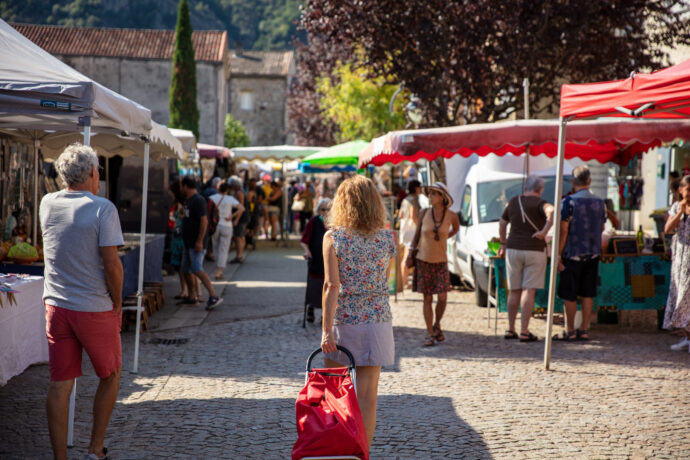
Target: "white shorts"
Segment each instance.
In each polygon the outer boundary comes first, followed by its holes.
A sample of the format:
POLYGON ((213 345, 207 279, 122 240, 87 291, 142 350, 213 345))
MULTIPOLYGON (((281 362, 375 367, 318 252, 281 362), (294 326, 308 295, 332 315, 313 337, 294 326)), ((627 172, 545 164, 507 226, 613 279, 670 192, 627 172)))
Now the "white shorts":
POLYGON ((509 290, 522 289, 540 289, 544 288, 547 258, 545 251, 535 251, 511 249, 506 249, 506 273, 508 288, 509 290))

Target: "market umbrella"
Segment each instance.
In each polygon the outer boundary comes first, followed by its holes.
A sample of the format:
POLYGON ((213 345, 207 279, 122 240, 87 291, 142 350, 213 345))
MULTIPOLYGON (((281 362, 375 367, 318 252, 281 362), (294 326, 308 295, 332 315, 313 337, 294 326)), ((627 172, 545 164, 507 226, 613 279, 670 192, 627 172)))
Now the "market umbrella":
MULTIPOLYGON (((557 178, 562 170, 566 147, 565 143, 569 132, 575 124, 571 120, 601 117, 621 117, 633 119, 641 126, 655 122, 649 119, 686 119, 690 119, 690 59, 677 65, 650 74, 634 73, 627 79, 606 82, 579 84, 566 84, 561 87, 560 116, 558 140, 558 149, 557 178)), ((556 264, 551 264, 550 283, 547 317, 547 328, 544 358, 544 366, 548 371, 550 364, 552 322, 555 299, 556 264)), ((555 199, 559 199, 562 193, 562 179, 556 182, 555 199)), ((664 123, 654 126, 648 134, 653 136, 656 129, 661 133, 667 125, 664 123)), ((687 131, 679 129, 676 138, 690 139, 687 131)), ((555 225, 554 230, 554 242, 560 239, 560 225, 555 225)), ((554 221, 560 222, 560 206, 555 206, 554 221)), ((558 244, 552 244, 552 260, 556 260, 558 244)))
POLYGON ((280 162, 285 161, 300 160, 305 157, 316 152, 323 150, 323 147, 294 146, 292 145, 279 145, 275 146, 238 147, 231 149, 237 160, 241 160, 252 161, 256 160, 261 161, 275 160, 280 162))
POLYGON ((369 142, 361 140, 356 140, 326 148, 316 153, 310 155, 302 159, 303 162, 312 165, 357 165, 359 152, 367 146, 369 142))

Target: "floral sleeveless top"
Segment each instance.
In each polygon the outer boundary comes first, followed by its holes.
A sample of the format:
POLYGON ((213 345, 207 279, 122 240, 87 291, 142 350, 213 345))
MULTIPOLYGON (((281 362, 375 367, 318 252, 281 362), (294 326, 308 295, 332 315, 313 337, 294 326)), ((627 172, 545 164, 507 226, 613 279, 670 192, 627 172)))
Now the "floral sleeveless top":
POLYGON ((334 247, 339 269, 340 287, 337 307, 335 313, 335 324, 346 324, 351 325, 358 324, 388 322, 392 321, 386 275, 387 269, 391 259, 395 254, 396 246, 393 233, 386 230, 380 230, 372 235, 368 236, 358 232, 339 228, 331 231, 334 247))

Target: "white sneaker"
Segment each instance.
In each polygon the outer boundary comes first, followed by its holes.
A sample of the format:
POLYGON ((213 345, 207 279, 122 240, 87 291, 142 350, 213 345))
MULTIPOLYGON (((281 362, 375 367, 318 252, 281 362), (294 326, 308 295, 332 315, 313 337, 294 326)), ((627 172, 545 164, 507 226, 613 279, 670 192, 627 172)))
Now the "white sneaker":
POLYGON ((677 343, 670 346, 671 350, 678 351, 683 350, 688 347, 690 352, 690 342, 687 337, 684 337, 681 341, 677 343))

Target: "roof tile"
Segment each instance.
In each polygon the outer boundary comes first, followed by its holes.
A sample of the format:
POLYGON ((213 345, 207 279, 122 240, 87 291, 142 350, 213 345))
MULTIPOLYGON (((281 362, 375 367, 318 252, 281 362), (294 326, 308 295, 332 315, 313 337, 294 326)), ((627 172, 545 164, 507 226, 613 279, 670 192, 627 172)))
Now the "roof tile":
MULTIPOLYGON (((150 59, 172 59, 174 45, 174 31, 170 30, 97 28, 82 28, 12 23, 13 27, 33 42, 50 53, 56 55, 115 57, 150 59)), ((196 61, 211 62, 223 62, 227 51, 227 31, 193 31, 192 38, 196 61)))

